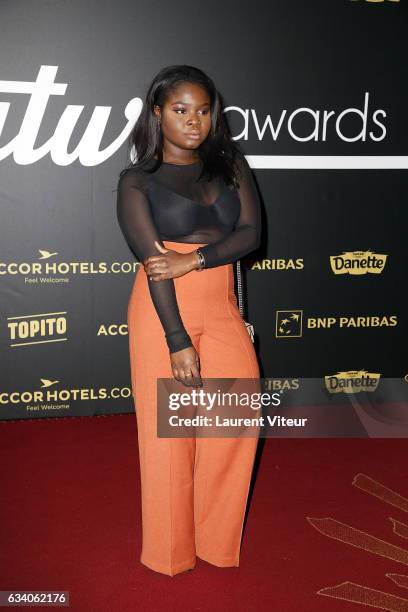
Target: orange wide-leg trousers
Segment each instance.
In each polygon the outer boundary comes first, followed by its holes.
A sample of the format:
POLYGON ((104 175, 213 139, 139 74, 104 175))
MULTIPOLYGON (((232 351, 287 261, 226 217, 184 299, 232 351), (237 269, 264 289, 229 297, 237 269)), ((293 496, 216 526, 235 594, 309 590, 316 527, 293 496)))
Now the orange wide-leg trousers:
MULTIPOLYGON (((128 306, 128 324, 131 379, 137 424, 141 482, 142 528, 142 540, 141 563, 153 570, 172 576, 195 566, 196 556, 219 567, 239 566, 240 550, 244 517, 258 437, 233 437, 157 438, 157 378, 173 378, 169 353, 162 326, 151 299, 148 285, 148 281, 143 265, 139 265, 128 306)), ((173 279, 181 317, 200 359, 201 378, 259 378, 259 368, 254 348, 238 308, 234 288, 233 263, 216 267, 195 271, 173 279)), ((166 248, 185 253, 205 244, 162 241, 166 248)))

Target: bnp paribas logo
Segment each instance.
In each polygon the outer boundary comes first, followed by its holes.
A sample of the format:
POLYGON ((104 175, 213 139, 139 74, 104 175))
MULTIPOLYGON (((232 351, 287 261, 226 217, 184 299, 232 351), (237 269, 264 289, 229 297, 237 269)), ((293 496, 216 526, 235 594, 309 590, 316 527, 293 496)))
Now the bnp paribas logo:
POLYGON ((276 338, 302 337, 302 332, 303 310, 278 310, 276 313, 276 338))
POLYGON ((386 263, 387 255, 383 254, 379 254, 368 250, 366 251, 356 251, 344 252, 340 255, 336 255, 330 256, 330 260, 331 268, 334 274, 340 274, 363 275, 369 273, 378 274, 382 273, 386 263))
POLYGON ((325 385, 329 393, 349 393, 354 394, 362 391, 365 392, 373 392, 377 388, 381 374, 379 373, 374 373, 364 370, 354 371, 349 371, 337 372, 336 374, 325 376, 325 385))

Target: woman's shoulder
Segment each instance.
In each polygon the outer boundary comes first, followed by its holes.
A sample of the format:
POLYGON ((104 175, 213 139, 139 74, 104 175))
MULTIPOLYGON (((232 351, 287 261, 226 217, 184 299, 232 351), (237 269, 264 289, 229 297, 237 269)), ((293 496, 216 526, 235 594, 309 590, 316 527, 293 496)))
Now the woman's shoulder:
POLYGON ((238 168, 241 172, 247 172, 251 169, 245 155, 242 151, 239 151, 236 156, 235 161, 238 168))
POLYGON ((122 185, 131 186, 139 189, 145 192, 149 183, 150 175, 147 171, 147 167, 146 164, 140 164, 138 165, 132 165, 125 168, 120 172, 118 182, 120 186, 122 185))
POLYGON ((235 174, 236 179, 240 186, 242 181, 245 183, 251 180, 251 168, 245 155, 243 152, 239 151, 235 159, 235 167, 237 171, 235 174))

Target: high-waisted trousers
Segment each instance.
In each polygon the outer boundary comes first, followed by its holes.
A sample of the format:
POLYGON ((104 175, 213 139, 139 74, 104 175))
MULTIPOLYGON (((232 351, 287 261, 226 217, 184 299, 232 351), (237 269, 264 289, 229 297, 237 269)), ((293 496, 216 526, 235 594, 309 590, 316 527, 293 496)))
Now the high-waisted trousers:
MULTIPOLYGON (((151 299, 148 284, 147 276, 142 263, 137 272, 129 301, 127 314, 132 392, 137 423, 141 490, 142 536, 141 563, 153 570, 171 576, 195 567, 196 556, 218 567, 239 566, 240 551, 243 525, 258 437, 231 437, 157 438, 157 378, 173 378, 169 351, 162 326, 151 299)), ((233 263, 191 272, 173 279, 181 318, 200 359, 200 374, 202 378, 259 378, 259 369, 255 351, 238 308, 234 287, 233 263)), ((186 243, 163 241, 164 247, 187 253, 207 243, 186 243)))

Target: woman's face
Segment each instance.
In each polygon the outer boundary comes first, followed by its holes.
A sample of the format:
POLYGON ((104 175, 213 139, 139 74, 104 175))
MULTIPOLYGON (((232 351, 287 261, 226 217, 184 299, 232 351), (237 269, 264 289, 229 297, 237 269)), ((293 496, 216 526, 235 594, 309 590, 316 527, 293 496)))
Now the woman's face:
POLYGON ((211 120, 210 99, 206 90, 201 86, 195 83, 182 83, 175 89, 170 91, 162 110, 157 104, 154 108, 155 115, 160 118, 164 146, 170 154, 183 154, 176 149, 181 149, 185 151, 197 149, 206 138, 211 128, 211 120))

